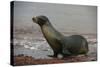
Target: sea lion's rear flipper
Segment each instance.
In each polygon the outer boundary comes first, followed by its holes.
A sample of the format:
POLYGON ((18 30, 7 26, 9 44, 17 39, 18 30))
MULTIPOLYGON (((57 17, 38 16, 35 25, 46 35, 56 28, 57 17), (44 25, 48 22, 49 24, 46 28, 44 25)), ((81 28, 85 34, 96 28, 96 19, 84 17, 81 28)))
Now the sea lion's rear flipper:
POLYGON ((63 49, 62 52, 64 55, 71 55, 71 54, 67 49, 63 49))
POLYGON ((56 57, 53 55, 48 55, 48 57, 56 57))

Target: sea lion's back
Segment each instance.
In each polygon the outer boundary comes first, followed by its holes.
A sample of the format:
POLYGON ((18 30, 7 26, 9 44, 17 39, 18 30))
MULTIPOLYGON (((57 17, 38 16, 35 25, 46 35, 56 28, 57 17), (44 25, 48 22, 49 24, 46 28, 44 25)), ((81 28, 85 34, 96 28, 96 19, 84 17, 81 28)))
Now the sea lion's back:
POLYGON ((64 49, 65 48, 70 52, 73 54, 86 53, 88 52, 88 45, 87 41, 83 36, 79 35, 73 35, 65 38, 65 43, 67 44, 64 45, 64 49))

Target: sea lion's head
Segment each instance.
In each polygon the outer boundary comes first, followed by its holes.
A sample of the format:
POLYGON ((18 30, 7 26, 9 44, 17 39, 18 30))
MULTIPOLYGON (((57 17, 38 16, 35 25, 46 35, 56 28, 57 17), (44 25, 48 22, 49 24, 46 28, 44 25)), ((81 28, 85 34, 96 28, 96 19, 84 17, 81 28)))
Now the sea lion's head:
POLYGON ((37 16, 32 18, 33 22, 34 22, 40 25, 41 26, 49 22, 48 18, 45 16, 37 16))

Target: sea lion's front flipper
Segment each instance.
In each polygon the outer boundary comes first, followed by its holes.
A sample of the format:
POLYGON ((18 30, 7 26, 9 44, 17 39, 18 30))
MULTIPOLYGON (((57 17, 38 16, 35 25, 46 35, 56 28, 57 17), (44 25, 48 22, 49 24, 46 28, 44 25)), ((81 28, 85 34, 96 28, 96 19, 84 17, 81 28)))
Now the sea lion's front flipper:
POLYGON ((48 57, 54 57, 54 55, 48 55, 48 57))
POLYGON ((56 58, 58 53, 54 51, 54 54, 52 55, 48 55, 48 57, 51 57, 56 58))
POLYGON ((47 56, 52 57, 56 58, 58 53, 54 52, 54 55, 49 55, 47 56))

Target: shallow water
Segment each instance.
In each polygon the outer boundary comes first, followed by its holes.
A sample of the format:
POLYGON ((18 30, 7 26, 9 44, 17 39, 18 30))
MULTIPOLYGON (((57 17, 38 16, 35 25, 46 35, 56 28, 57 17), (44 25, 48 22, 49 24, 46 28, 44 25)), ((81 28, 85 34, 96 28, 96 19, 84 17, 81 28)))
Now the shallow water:
MULTIPOLYGON (((27 56, 31 56, 37 59, 43 58, 44 60, 44 58, 51 59, 51 57, 46 56, 49 55, 53 55, 53 51, 52 50, 45 39, 43 38, 45 37, 36 37, 38 36, 31 38, 33 37, 29 36, 25 35, 27 36, 22 37, 24 36, 18 38, 14 38, 14 55, 16 55, 23 54, 27 56)), ((85 35, 85 38, 87 38, 89 45, 89 49, 88 56, 93 57, 91 58, 96 58, 97 54, 97 42, 96 37, 92 36, 94 35, 88 36, 90 35, 85 35)), ((24 34, 19 34, 22 35, 24 34)), ((31 33, 30 35, 32 35, 31 33)))

